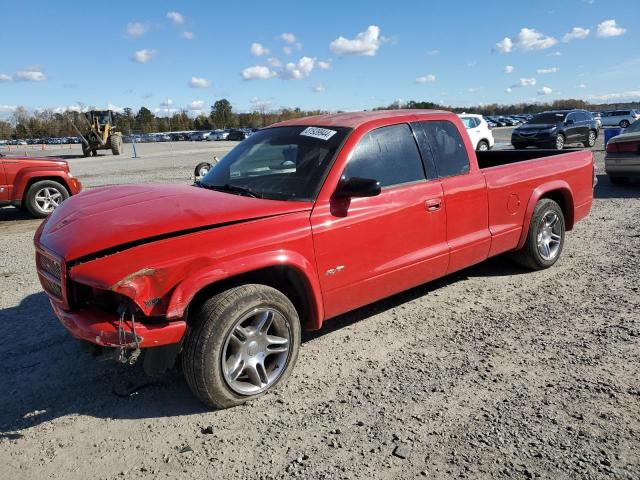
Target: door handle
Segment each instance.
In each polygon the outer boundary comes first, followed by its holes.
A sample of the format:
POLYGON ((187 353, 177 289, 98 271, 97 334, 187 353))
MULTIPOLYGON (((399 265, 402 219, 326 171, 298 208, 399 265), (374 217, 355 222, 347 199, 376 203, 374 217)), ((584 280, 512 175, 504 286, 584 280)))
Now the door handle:
POLYGON ((425 202, 425 206, 428 212, 432 212, 437 211, 441 208, 441 199, 430 199, 425 202))

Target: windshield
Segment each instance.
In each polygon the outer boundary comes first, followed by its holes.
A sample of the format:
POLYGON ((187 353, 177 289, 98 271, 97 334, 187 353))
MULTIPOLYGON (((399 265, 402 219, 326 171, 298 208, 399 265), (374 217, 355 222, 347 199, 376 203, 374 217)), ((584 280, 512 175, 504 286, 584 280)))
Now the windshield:
POLYGON ((635 122, 625 129, 624 128, 624 133, 629 133, 640 132, 640 121, 638 120, 635 121, 635 122))
POLYGON ((555 124, 559 122, 563 121, 564 117, 565 117, 565 113, 542 113, 536 115, 530 120, 526 123, 533 124, 555 124))
POLYGON ((270 199, 285 200, 314 201, 331 166, 337 152, 350 130, 343 127, 326 128, 303 126, 289 126, 264 129, 256 132, 239 144, 224 157, 199 183, 202 187, 218 189, 238 194, 247 193, 253 196, 270 199))

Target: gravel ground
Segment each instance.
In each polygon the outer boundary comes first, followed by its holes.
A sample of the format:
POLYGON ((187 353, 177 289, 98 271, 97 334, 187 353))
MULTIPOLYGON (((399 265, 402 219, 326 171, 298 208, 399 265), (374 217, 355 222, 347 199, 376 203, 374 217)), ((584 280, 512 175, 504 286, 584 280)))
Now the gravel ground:
MULTIPOLYGON (((321 331, 306 335, 294 373, 286 385, 253 403, 224 411, 209 411, 193 399, 178 370, 124 398, 113 394, 125 385, 143 381, 139 371, 92 359, 58 324, 36 279, 31 239, 38 223, 11 209, 0 209, 0 226, 4 247, 0 252, 1 375, 5 382, 0 392, 0 462, 3 478, 132 478, 500 478, 640 478, 640 302, 639 298, 640 258, 640 183, 615 188, 600 174, 592 214, 569 233, 562 258, 552 269, 533 273, 517 268, 503 256, 332 320, 321 331)), ((70 159, 72 171, 89 187, 109 183, 158 181, 187 182, 196 163, 230 148, 224 144, 140 145, 140 159, 101 157, 97 159, 70 159)), ((595 147, 598 167, 603 172, 602 142, 595 147)), ((496 130, 497 141, 508 141, 508 130, 496 130)))

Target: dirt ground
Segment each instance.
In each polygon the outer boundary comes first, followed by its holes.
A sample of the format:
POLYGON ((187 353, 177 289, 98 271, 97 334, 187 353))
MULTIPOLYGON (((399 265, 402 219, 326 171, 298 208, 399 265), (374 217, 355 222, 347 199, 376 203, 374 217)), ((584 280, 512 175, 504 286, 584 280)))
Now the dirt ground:
MULTIPOLYGON (((4 246, 0 251, 0 376, 0 479, 270 478, 553 478, 640 478, 640 181, 624 187, 612 186, 604 174, 602 142, 594 148, 600 173, 592 214, 569 233, 561 260, 551 269, 534 273, 515 267, 507 257, 497 258, 327 322, 322 331, 306 335, 293 376, 276 392, 247 405, 224 411, 209 411, 192 397, 178 370, 157 383, 143 385, 131 395, 119 396, 129 384, 145 382, 139 371, 96 360, 65 332, 53 315, 35 274, 32 238, 38 223, 11 209, 0 209, 0 232, 4 246)), ((137 181, 187 182, 196 162, 230 148, 226 145, 175 144, 171 153, 162 145, 141 146, 142 159, 104 157, 70 160, 72 170, 89 187, 102 184, 137 181)))

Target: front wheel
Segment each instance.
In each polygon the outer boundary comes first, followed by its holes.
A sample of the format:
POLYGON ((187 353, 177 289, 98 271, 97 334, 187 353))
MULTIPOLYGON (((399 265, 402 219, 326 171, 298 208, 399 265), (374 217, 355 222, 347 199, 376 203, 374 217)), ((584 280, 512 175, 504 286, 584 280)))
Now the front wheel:
POLYGON ((561 207, 552 199, 541 199, 536 206, 530 222, 527 238, 523 247, 514 254, 514 259, 522 266, 535 270, 547 269, 554 264, 560 256, 563 249, 565 237, 565 220, 561 207))
POLYGON ((44 218, 50 214, 57 206, 69 197, 69 194, 65 187, 56 181, 47 180, 43 180, 34 183, 28 190, 24 201, 24 205, 31 215, 37 218, 44 218))
POLYGON ((565 143, 565 139, 564 135, 561 134, 557 134, 555 140, 555 148, 558 150, 563 150, 565 143))
POLYGON ((622 120, 619 124, 620 127, 624 129, 626 129, 630 124, 630 122, 626 120, 622 120))
POLYGON ((187 382, 194 395, 205 404, 217 408, 229 408, 258 397, 271 390, 290 375, 297 358, 301 337, 300 322, 295 308, 289 299, 278 290, 264 285, 250 284, 236 287, 218 294, 204 302, 193 318, 193 326, 186 340, 182 360, 183 371, 187 382))
POLYGON ((115 134, 110 136, 110 144, 113 156, 114 155, 120 155, 122 151, 123 142, 122 137, 121 135, 117 135, 115 134))
POLYGON ((590 148, 594 146, 596 141, 596 132, 590 129, 587 140, 584 144, 585 147, 590 148))
POLYGON ((194 175, 198 178, 205 176, 209 171, 211 168, 211 164, 206 162, 200 162, 196 167, 194 171, 194 175))

